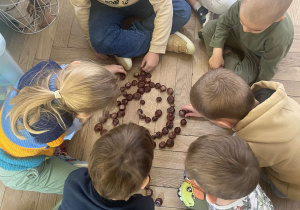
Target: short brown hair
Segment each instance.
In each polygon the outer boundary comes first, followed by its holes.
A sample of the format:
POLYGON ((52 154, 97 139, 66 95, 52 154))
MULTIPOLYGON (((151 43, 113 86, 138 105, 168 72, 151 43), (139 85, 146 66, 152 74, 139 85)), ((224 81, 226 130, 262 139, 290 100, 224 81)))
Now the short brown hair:
POLYGON ((250 112, 254 105, 255 100, 254 95, 252 91, 248 85, 244 81, 244 80, 229 70, 222 68, 218 69, 212 70, 202 76, 193 86, 190 93, 190 100, 193 107, 205 117, 212 120, 223 118, 228 118, 241 120, 250 112))
POLYGON ((106 198, 120 200, 125 200, 140 190, 144 180, 146 179, 151 169, 153 157, 153 146, 151 136, 146 128, 130 122, 128 125, 123 124, 110 131, 95 142, 90 157, 88 170, 94 187, 100 195, 106 198))
POLYGON ((292 2, 292 0, 243 0, 241 4, 240 11, 243 12, 243 16, 248 18, 252 23, 256 24, 260 24, 269 25, 280 19, 288 9, 292 2))
POLYGON ((208 135, 200 137, 189 146, 185 163, 185 168, 188 178, 195 180, 204 190, 207 193, 219 198, 228 200, 241 198, 251 193, 256 187, 260 178, 260 169, 259 164, 254 154, 248 144, 243 140, 234 136, 218 136, 208 135))

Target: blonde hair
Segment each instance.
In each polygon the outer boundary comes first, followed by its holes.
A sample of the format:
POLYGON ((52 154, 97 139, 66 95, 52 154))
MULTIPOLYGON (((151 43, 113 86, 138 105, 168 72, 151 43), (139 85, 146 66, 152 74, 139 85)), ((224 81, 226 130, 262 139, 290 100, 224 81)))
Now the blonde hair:
POLYGON ((123 124, 115 128, 107 133, 95 142, 90 157, 88 170, 95 189, 100 195, 106 198, 120 200, 125 200, 140 190, 144 181, 150 172, 153 159, 153 145, 151 136, 148 129, 130 122, 128 125, 123 124))
POLYGON ((39 121, 42 113, 47 113, 47 115, 55 118, 62 128, 67 129, 65 124, 60 116, 64 113, 69 113, 74 114, 78 112, 91 113, 95 111, 107 107, 116 98, 119 93, 119 90, 117 84, 118 79, 113 74, 97 64, 90 62, 76 62, 61 70, 52 70, 50 74, 45 75, 45 70, 44 69, 48 63, 43 68, 40 72, 36 75, 37 79, 34 85, 23 87, 10 102, 13 106, 9 113, 10 117, 10 124, 13 132, 20 140, 25 138, 18 133, 18 130, 25 128, 27 131, 33 134, 40 134, 47 131, 47 130, 38 131, 33 129, 32 126, 39 121), (49 81, 53 74, 57 74, 55 85, 56 89, 59 90, 61 98, 55 99, 55 93, 49 89, 49 81), (21 119, 21 127, 19 124, 21 119))
POLYGON ((197 138, 189 147, 185 162, 185 168, 188 178, 195 180, 199 186, 203 188, 205 192, 219 198, 228 200, 241 198, 250 194, 256 187, 260 178, 260 167, 257 159, 247 142, 235 136, 221 136, 208 135, 197 138))
POLYGON ((193 107, 199 112, 203 115, 210 120, 214 120, 222 118, 238 119, 239 120, 243 119, 253 108, 255 101, 254 95, 248 84, 245 83, 244 80, 229 70, 222 68, 218 69, 212 70, 202 76, 193 86, 190 93, 190 100, 193 107))

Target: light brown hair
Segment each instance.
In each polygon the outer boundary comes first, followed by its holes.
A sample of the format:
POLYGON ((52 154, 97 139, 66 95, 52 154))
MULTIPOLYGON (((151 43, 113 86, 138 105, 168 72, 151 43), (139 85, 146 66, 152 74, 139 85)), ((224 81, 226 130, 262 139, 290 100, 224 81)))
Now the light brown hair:
POLYGON ((250 88, 243 80, 243 79, 233 73, 229 70, 222 68, 218 69, 212 70, 202 76, 193 86, 190 93, 190 100, 193 107, 200 113, 205 117, 212 120, 223 118, 237 119, 240 120, 242 119, 250 112, 254 105, 255 101, 254 95, 250 88))
POLYGON ((188 178, 195 180, 199 186, 203 188, 205 192, 219 198, 229 200, 238 199, 250 194, 256 187, 260 178, 260 169, 259 164, 254 154, 248 144, 243 140, 234 136, 218 136, 209 135, 200 137, 190 145, 185 162, 185 168, 188 178))
POLYGON ((123 124, 115 128, 107 133, 95 142, 90 157, 88 170, 93 183, 93 186, 100 195, 106 198, 117 200, 126 200, 132 195, 136 193, 141 189, 143 182, 147 177, 151 169, 153 157, 153 146, 151 136, 146 128, 130 122, 128 125, 123 124))
POLYGON ((270 25, 281 18, 287 10, 291 4, 293 0, 242 0, 240 11, 243 12, 243 16, 253 23, 261 25, 270 25))
POLYGON ((78 112, 91 113, 95 111, 106 107, 116 98, 119 93, 119 90, 117 84, 118 79, 110 72, 99 65, 91 62, 79 62, 72 64, 62 70, 54 70, 48 74, 45 74, 44 69, 47 63, 37 75, 35 75, 36 81, 34 85, 23 87, 10 102, 13 106, 9 114, 10 116, 10 124, 13 132, 20 140, 25 138, 18 133, 18 129, 26 129, 29 133, 38 134, 48 131, 46 130, 38 131, 33 129, 31 126, 39 120, 41 113, 46 113, 55 118, 62 128, 67 129, 66 126, 61 117, 62 113, 67 112, 73 114, 78 112), (49 81, 53 74, 57 74, 56 83, 55 82, 56 88, 60 93, 61 97, 55 100, 59 103, 54 103, 55 96, 53 91, 49 90, 49 81), (23 122, 21 126, 17 126, 17 122, 20 118, 23 122))

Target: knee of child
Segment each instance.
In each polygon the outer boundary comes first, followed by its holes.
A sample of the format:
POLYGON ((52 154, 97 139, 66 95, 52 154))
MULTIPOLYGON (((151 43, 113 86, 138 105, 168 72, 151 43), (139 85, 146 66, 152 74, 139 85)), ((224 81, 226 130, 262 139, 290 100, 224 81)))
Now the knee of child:
POLYGON ((182 1, 179 6, 180 10, 179 8, 176 13, 177 13, 180 18, 180 22, 181 21, 183 25, 187 23, 189 20, 191 16, 191 8, 187 2, 186 1, 182 1))

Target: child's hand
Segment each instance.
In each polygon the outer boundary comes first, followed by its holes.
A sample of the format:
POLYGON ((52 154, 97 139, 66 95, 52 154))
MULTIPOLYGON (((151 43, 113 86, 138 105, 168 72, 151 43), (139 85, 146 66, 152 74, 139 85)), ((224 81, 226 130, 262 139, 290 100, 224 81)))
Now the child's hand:
POLYGON ((126 75, 127 73, 121 65, 109 65, 105 66, 102 66, 113 74, 115 74, 119 73, 124 74, 126 75))
POLYGON ((181 109, 181 110, 185 110, 189 112, 184 116, 186 117, 190 117, 188 116, 195 117, 203 117, 200 113, 195 110, 191 104, 188 104, 184 105, 181 109))
POLYGON ((159 61, 159 54, 151 52, 148 52, 143 59, 142 62, 141 66, 142 70, 147 71, 145 72, 149 72, 151 71, 158 65, 159 61))
POLYGON ((223 49, 221 48, 214 48, 213 53, 210 59, 209 60, 209 65, 211 69, 216 69, 224 66, 223 52, 223 49))

